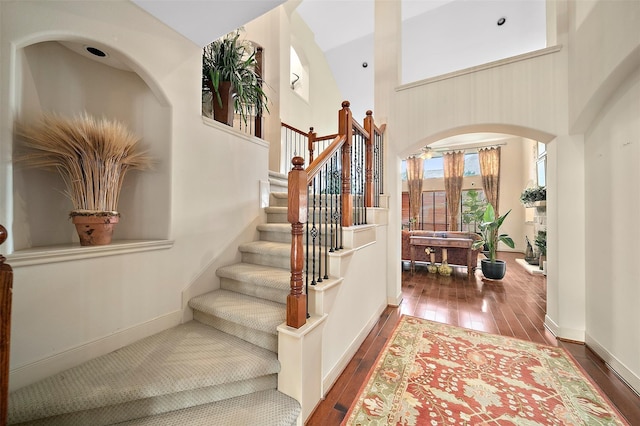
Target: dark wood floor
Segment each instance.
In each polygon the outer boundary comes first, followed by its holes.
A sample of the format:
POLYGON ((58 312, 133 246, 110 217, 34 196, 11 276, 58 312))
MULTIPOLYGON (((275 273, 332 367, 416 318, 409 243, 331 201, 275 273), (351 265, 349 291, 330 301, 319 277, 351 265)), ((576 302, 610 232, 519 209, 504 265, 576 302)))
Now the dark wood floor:
POLYGON ((425 268, 417 267, 415 275, 405 270, 402 276, 403 303, 397 308, 388 307, 325 398, 319 405, 306 424, 324 426, 339 425, 355 398, 378 355, 393 331, 400 315, 407 314, 449 324, 566 348, 578 362, 583 369, 611 400, 631 425, 640 425, 640 400, 596 355, 583 345, 557 341, 543 325, 546 306, 546 279, 541 275, 531 275, 515 262, 515 258, 523 256, 510 253, 500 253, 500 258, 508 261, 507 274, 501 282, 483 281, 481 272, 477 271, 474 279, 468 279, 464 268, 456 269, 451 277, 443 277, 436 274, 428 274, 425 268))

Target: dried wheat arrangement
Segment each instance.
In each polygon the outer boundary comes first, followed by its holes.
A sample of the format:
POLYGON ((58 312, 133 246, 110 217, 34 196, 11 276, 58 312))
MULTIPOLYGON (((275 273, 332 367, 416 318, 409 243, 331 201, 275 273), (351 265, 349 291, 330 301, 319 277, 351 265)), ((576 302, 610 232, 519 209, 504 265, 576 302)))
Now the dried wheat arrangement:
POLYGON ((128 170, 143 170, 151 167, 152 162, 146 151, 140 150, 139 139, 127 129, 125 125, 118 121, 105 118, 98 119, 85 112, 73 118, 67 118, 54 114, 46 114, 34 125, 17 124, 16 128, 22 144, 26 149, 24 154, 19 156, 17 161, 29 166, 58 172, 65 182, 67 195, 73 203, 75 214, 92 214, 96 212, 117 212, 118 201, 124 178, 128 170))

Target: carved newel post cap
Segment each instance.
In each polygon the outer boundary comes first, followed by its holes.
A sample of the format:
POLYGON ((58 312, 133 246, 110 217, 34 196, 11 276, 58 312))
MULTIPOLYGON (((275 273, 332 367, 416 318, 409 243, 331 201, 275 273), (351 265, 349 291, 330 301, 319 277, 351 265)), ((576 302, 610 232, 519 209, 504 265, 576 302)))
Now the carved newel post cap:
POLYGON ((345 108, 349 108, 350 106, 350 102, 346 100, 342 102, 342 107, 345 108))
POLYGON ((300 157, 301 156, 297 156, 292 159, 292 163, 294 167, 294 169, 298 170, 301 169, 304 164, 304 158, 300 157))
POLYGON ((372 110, 367 110, 366 113, 367 116, 372 116, 373 113, 372 110))

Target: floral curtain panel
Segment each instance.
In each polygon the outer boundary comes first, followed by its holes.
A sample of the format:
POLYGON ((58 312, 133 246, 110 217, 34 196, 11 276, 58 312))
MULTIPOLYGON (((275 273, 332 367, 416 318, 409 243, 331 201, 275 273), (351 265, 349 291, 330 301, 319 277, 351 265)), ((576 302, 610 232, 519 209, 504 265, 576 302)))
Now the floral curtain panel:
POLYGON ((494 207, 496 217, 499 217, 499 199, 500 177, 500 159, 501 151, 500 147, 490 147, 490 148, 479 149, 479 160, 483 186, 485 197, 490 204, 494 207))
POLYGON ((443 154, 444 168, 444 181, 446 197, 447 209, 449 216, 449 231, 459 231, 459 219, 461 198, 464 170, 464 152, 459 151, 457 152, 448 152, 443 154))
MULTIPOLYGON (((424 175, 423 168, 424 160, 420 157, 410 157, 406 160, 407 164, 408 190, 409 192, 409 204, 410 218, 414 220, 413 223, 417 223, 419 216, 421 205, 422 204, 421 200, 423 180, 424 175)), ((410 230, 415 228, 415 224, 410 226, 410 230)))

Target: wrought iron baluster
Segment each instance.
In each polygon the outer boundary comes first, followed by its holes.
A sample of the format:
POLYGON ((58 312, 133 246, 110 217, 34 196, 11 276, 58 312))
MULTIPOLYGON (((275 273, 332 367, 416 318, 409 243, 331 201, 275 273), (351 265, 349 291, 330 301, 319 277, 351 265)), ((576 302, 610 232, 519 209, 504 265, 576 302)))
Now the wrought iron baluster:
MULTIPOLYGON (((328 280, 328 258, 329 242, 328 223, 329 213, 328 208, 329 186, 329 163, 326 163, 323 168, 324 168, 324 194, 321 194, 321 197, 324 198, 324 208, 321 213, 324 224, 325 242, 323 247, 324 253, 324 274, 323 278, 328 280)), ((321 203, 322 205, 322 198, 321 203)))
MULTIPOLYGON (((322 192, 323 175, 322 170, 320 170, 317 177, 317 181, 319 185, 319 193, 315 196, 318 198, 318 202, 319 206, 316 212, 318 216, 318 269, 317 282, 322 282, 321 269, 322 271, 322 214, 323 208, 322 204, 323 190, 322 192)), ((315 206, 315 199, 314 204, 315 206)))

